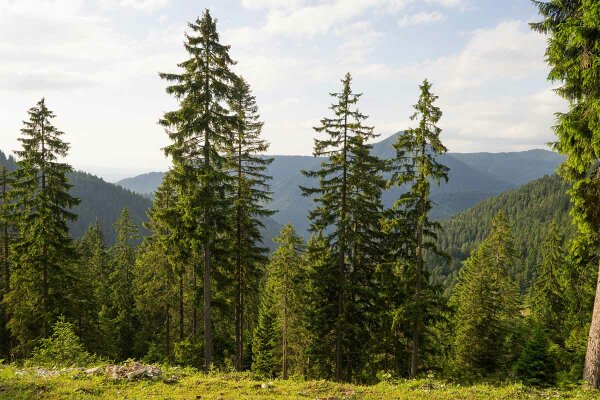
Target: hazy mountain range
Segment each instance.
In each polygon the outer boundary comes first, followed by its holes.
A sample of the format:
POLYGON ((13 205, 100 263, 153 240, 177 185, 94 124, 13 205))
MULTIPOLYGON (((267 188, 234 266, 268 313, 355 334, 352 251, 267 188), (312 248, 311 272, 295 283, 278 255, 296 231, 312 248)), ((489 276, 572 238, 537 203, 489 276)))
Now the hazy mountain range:
MULTIPOLYGON (((450 168, 449 183, 432 188, 432 197, 436 205, 432 213, 435 218, 442 219, 471 207, 483 200, 516 187, 540 177, 553 174, 564 158, 560 155, 546 150, 539 149, 520 152, 496 153, 449 153, 439 158, 441 162, 450 168)), ((303 176, 300 171, 318 168, 323 159, 310 156, 273 156, 274 160, 267 172, 273 177, 271 184, 273 199, 269 206, 278 212, 272 217, 279 225, 291 222, 301 233, 306 234, 309 224, 306 217, 313 204, 312 200, 302 196, 299 186, 311 186, 317 183, 303 176)), ((122 187, 141 194, 150 195, 159 186, 165 172, 150 172, 116 182, 122 187)), ((397 135, 393 135, 373 145, 373 153, 382 158, 389 158, 395 155, 393 144, 397 135)), ((391 206, 403 189, 393 188, 383 194, 383 200, 386 207, 391 206)))

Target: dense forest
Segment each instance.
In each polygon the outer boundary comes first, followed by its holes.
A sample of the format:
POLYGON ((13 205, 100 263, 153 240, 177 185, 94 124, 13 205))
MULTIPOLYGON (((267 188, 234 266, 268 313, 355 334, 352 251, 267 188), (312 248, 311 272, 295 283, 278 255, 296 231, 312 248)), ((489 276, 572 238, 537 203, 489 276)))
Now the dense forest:
MULTIPOLYGON (((106 186, 92 176, 75 172, 63 159, 71 149, 44 98, 31 108, 18 138, 20 147, 0 170, 1 277, 0 282, 0 357, 19 363, 59 362, 70 351, 72 363, 95 359, 122 361, 132 359, 213 370, 250 371, 264 377, 324 379, 346 382, 372 383, 391 377, 416 378, 428 373, 463 382, 517 380, 533 385, 576 384, 583 377, 591 387, 600 387, 600 299, 594 304, 599 227, 598 101, 598 63, 588 62, 592 54, 598 58, 600 4, 575 0, 537 3, 544 21, 531 26, 549 35, 547 59, 552 69, 550 78, 564 83, 557 91, 572 102, 570 112, 557 115, 555 150, 566 157, 559 176, 547 176, 495 197, 441 222, 435 216, 436 189, 453 178, 440 124, 443 117, 433 83, 424 79, 412 109, 401 112, 410 117, 410 127, 393 136, 393 153, 383 156, 373 149, 377 134, 360 105, 361 94, 353 91, 353 76, 348 72, 329 95, 331 104, 316 127, 313 154, 319 160, 303 170, 298 189, 311 206, 307 213, 308 241, 293 224, 268 223, 277 210, 268 207, 273 196, 268 142, 261 136, 263 124, 250 83, 234 71, 234 50, 220 41, 216 21, 207 10, 189 25, 184 44, 188 57, 160 76, 178 106, 157 117, 170 142, 163 150, 172 163, 153 196, 147 215, 141 215, 147 198, 106 186), (270 252, 264 236, 266 225, 280 230, 270 252), (90 210, 100 210, 108 218, 90 221, 90 210), (105 199, 123 196, 119 211, 105 199), (78 239, 83 223, 87 231, 78 239)), ((461 165, 482 163, 481 158, 464 156, 461 165)))

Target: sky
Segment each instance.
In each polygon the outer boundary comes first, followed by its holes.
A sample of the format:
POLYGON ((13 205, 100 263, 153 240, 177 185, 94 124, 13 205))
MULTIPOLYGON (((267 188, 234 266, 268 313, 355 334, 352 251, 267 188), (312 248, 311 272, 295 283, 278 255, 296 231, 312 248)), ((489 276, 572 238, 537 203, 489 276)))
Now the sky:
POLYGON ((528 23, 540 19, 530 0, 6 0, 0 0, 0 150, 10 154, 19 147, 17 139, 28 109, 45 96, 47 105, 57 115, 53 122, 72 146, 67 159, 73 166, 112 181, 150 171, 167 170, 169 161, 160 149, 169 143, 166 134, 157 122, 164 112, 177 108, 177 102, 165 93, 166 83, 160 79, 157 72, 178 72, 177 64, 187 58, 183 45, 187 22, 196 20, 207 7, 216 20, 222 44, 231 45, 230 54, 237 62, 233 69, 247 79, 256 97, 264 124, 263 136, 271 142, 270 154, 311 155, 315 133, 312 128, 329 113, 330 93, 339 90, 345 72, 353 74, 353 91, 362 93, 359 109, 369 116, 368 122, 382 138, 411 126, 410 116, 419 94, 418 85, 426 78, 431 81, 442 112, 442 140, 451 152, 516 151, 545 147, 553 138, 554 112, 565 110, 566 104, 551 90, 557 85, 546 81, 548 69, 543 59, 547 38, 529 29, 528 23))

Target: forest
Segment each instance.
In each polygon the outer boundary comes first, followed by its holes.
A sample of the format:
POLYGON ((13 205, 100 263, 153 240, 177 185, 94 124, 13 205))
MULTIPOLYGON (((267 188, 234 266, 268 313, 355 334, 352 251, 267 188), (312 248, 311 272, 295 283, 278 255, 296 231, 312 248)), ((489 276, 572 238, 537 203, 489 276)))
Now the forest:
POLYGON ((235 49, 221 42, 216 21, 208 10, 190 24, 183 44, 189 57, 159 75, 178 107, 157 117, 170 142, 163 150, 171 165, 151 199, 126 191, 103 191, 93 176, 77 172, 63 160, 70 150, 68 135, 55 126, 51 102, 43 98, 28 110, 13 158, 0 153, 0 359, 12 368, 35 366, 57 368, 138 362, 215 373, 247 373, 258 379, 299 382, 324 380, 359 385, 434 377, 442 381, 466 385, 521 383, 531 387, 600 388, 600 300, 595 298, 598 282, 600 178, 600 3, 589 0, 554 0, 535 3, 542 19, 530 28, 548 37, 549 80, 561 84, 556 91, 570 103, 569 111, 556 114, 554 151, 565 157, 556 175, 546 176, 492 197, 447 218, 439 219, 431 212, 444 198, 431 196, 450 176, 440 122, 443 117, 434 83, 423 79, 412 110, 403 110, 412 125, 395 135, 391 157, 382 157, 372 150, 378 135, 360 105, 361 93, 354 92, 352 74, 342 76, 314 133, 313 155, 321 161, 300 173, 316 184, 298 187, 311 206, 307 216, 308 240, 298 227, 286 223, 268 244, 264 227, 276 210, 269 208, 272 199, 269 144, 261 135, 263 123, 250 83, 233 71, 235 49), (94 213, 115 215, 113 227, 94 219, 94 213), (106 198, 121 195, 126 206, 117 211, 106 198), (73 190, 85 182, 93 196, 73 190))

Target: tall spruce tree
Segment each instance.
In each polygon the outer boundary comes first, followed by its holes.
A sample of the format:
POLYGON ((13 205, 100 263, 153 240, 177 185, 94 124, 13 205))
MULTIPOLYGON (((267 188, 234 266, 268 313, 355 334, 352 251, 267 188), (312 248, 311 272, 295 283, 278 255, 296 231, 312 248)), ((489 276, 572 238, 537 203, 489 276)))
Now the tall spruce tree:
POLYGON ((232 177, 227 170, 228 164, 226 155, 232 153, 232 132, 235 128, 238 117, 227 109, 224 102, 231 100, 235 93, 234 85, 237 79, 230 68, 234 63, 229 54, 229 47, 220 43, 215 21, 207 9, 201 18, 190 24, 191 33, 186 35, 185 49, 191 57, 178 65, 182 70, 181 74, 161 73, 159 77, 173 83, 165 90, 176 97, 180 106, 178 110, 165 113, 159 123, 165 127, 172 143, 164 149, 167 156, 171 156, 178 172, 174 177, 177 185, 185 189, 180 199, 186 206, 185 220, 189 225, 192 238, 186 242, 194 246, 193 251, 202 255, 203 289, 204 359, 205 368, 209 368, 213 361, 213 330, 212 313, 213 281, 213 264, 225 264, 224 256, 228 253, 219 251, 214 247, 221 244, 228 229, 226 222, 231 207, 227 192, 231 190, 232 177))
MULTIPOLYGON (((396 245, 408 246, 409 258, 407 272, 411 273, 414 284, 411 309, 412 321, 411 361, 410 376, 414 378, 418 373, 423 320, 425 311, 423 307, 423 286, 427 284, 423 279, 426 254, 440 254, 436 242, 436 230, 440 229, 439 224, 428 217, 433 205, 430 195, 432 183, 439 185, 442 180, 447 181, 449 169, 437 161, 438 156, 448 151, 440 140, 441 129, 437 125, 442 115, 441 109, 434 104, 438 97, 431 92, 431 85, 426 79, 420 86, 420 96, 410 120, 418 122, 418 126, 400 133, 394 146, 397 152, 396 158, 392 161, 394 172, 388 184, 400 187, 408 184, 409 188, 394 204, 392 218, 386 222, 388 230, 404 229, 400 226, 407 224, 412 228, 408 236, 396 245)), ((401 253, 399 249, 393 253, 401 253)))
MULTIPOLYGON (((554 0, 546 2, 534 1, 543 19, 541 22, 532 24, 532 28, 548 36, 548 46, 546 52, 546 60, 551 68, 548 79, 562 84, 556 91, 560 96, 569 101, 570 108, 568 112, 558 114, 555 129, 557 140, 554 144, 554 148, 568 157, 560 170, 561 175, 573 184, 570 194, 573 205, 571 215, 579 227, 580 235, 579 246, 573 246, 575 259, 588 260, 588 254, 592 251, 597 256, 600 252, 600 215, 599 211, 600 197, 600 64, 594 61, 600 57, 600 3, 592 0, 554 0)), ((598 273, 597 287, 584 371, 584 378, 591 387, 600 388, 600 273, 598 273)))
POLYGON ((234 220, 235 242, 234 246, 235 270, 235 336, 236 348, 235 367, 240 372, 244 367, 244 328, 252 321, 258 307, 258 295, 257 290, 262 272, 261 268, 267 261, 267 249, 262 244, 261 229, 264 225, 261 219, 274 214, 264 206, 272 198, 268 181, 270 177, 266 175, 266 169, 273 159, 261 156, 269 147, 268 143, 260 137, 263 124, 260 119, 255 98, 251 93, 248 83, 241 78, 236 81, 235 93, 230 106, 233 112, 237 114, 238 119, 236 128, 233 133, 233 143, 232 166, 234 178, 233 186, 234 194, 234 220))
POLYGON ((70 185, 66 175, 72 171, 71 166, 59 161, 67 155, 70 146, 60 138, 64 134, 51 124, 55 114, 48 109, 44 98, 28 111, 29 120, 24 122, 19 140, 23 148, 15 152, 19 159, 13 186, 19 236, 12 248, 11 258, 13 267, 10 278, 11 289, 4 301, 8 307, 10 315, 9 327, 13 335, 19 340, 22 352, 26 353, 33 340, 50 336, 50 328, 59 315, 72 316, 72 298, 69 293, 72 286, 71 271, 77 255, 66 223, 77 218, 70 210, 80 201, 69 194, 70 185))
POLYGON ((323 118, 319 127, 314 128, 316 132, 325 134, 326 139, 315 139, 314 155, 328 157, 321 164, 321 169, 314 171, 302 171, 305 176, 319 179, 319 187, 302 188, 304 196, 312 196, 317 206, 309 215, 312 232, 323 232, 323 237, 332 248, 336 259, 335 266, 337 278, 333 290, 336 294, 336 312, 333 321, 329 321, 335 332, 335 377, 338 381, 352 379, 352 374, 361 369, 360 350, 364 342, 360 339, 368 330, 368 310, 371 300, 368 295, 375 266, 374 257, 378 251, 377 244, 378 238, 376 233, 382 208, 380 197, 384 182, 380 176, 384 163, 370 154, 371 146, 366 142, 377 136, 371 127, 363 125, 367 117, 358 110, 356 106, 361 95, 351 92, 351 75, 347 73, 342 82, 342 92, 330 94, 336 101, 330 108, 334 114, 332 118, 323 118))
POLYGON ((519 288, 509 275, 514 265, 516 254, 513 245, 512 233, 504 215, 501 211, 494 219, 491 233, 471 255, 461 270, 452 301, 456 304, 457 308, 454 319, 455 323, 454 355, 458 368, 471 374, 495 372, 501 365, 507 351, 505 344, 511 325, 515 322, 519 312, 519 288))
POLYGON ((126 359, 134 356, 136 320, 134 312, 135 306, 133 284, 135 279, 134 272, 136 255, 133 242, 139 238, 137 228, 130 217, 127 207, 124 207, 119 218, 114 225, 116 232, 116 241, 111 250, 112 273, 110 277, 112 292, 111 304, 112 308, 110 312, 114 329, 115 342, 118 344, 115 356, 120 359, 126 359))

